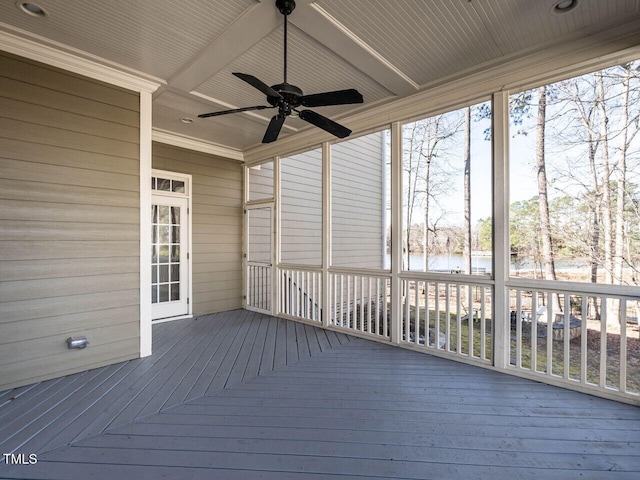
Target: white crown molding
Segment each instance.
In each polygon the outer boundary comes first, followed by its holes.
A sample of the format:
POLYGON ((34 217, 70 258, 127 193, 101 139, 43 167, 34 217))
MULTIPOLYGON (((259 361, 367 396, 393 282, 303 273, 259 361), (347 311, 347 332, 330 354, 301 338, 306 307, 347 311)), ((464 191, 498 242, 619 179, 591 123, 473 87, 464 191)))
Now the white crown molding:
POLYGON ((152 134, 152 140, 157 142, 200 152, 214 155, 242 162, 244 161, 244 157, 242 151, 234 149, 228 147, 187 136, 178 134, 168 131, 154 128, 152 134))
POLYGON ((108 61, 97 58, 93 59, 87 58, 88 54, 15 28, 0 22, 0 49, 10 53, 53 66, 113 85, 139 92, 143 91, 152 93, 160 87, 165 81, 158 79, 145 77, 133 73, 129 73, 115 67, 107 65, 108 61), (9 29, 17 33, 12 33, 9 29))

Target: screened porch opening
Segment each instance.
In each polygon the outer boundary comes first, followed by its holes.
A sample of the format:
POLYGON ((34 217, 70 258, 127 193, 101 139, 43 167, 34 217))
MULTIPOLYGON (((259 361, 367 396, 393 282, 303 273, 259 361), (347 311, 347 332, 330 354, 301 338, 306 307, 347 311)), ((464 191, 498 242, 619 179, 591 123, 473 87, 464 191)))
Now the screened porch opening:
MULTIPOLYGON (((324 143, 247 166, 247 205, 254 208, 264 201, 274 206, 272 272, 254 288, 271 290, 271 314, 415 350, 640 405, 640 294, 640 217, 638 211, 640 176, 640 136, 637 122, 640 94, 639 61, 633 61, 526 90, 499 92, 475 102, 412 117, 344 140, 324 143)), ((246 282, 250 299, 255 284, 246 282)), ((254 276, 247 263, 247 279, 254 276)))

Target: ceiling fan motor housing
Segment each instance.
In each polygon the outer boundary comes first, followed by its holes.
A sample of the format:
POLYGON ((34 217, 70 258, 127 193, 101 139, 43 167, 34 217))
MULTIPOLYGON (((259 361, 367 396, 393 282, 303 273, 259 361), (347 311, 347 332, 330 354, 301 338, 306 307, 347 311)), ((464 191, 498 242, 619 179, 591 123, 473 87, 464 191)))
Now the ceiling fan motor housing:
POLYGON ((273 106, 279 106, 281 114, 289 115, 291 113, 291 109, 299 106, 302 102, 303 91, 299 88, 293 85, 286 83, 278 84, 271 87, 281 95, 280 97, 267 96, 267 101, 273 106))
POLYGON ((291 14, 293 10, 294 10, 296 5, 294 0, 276 0, 276 6, 281 13, 281 14, 286 16, 287 15, 291 14))

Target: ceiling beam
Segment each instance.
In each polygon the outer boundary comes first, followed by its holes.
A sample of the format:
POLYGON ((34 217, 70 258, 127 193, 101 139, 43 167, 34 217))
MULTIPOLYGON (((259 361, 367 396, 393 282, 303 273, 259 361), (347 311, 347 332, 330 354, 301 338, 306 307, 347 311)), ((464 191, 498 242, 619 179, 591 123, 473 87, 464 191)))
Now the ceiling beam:
POLYGON ((189 92, 195 89, 281 25, 283 18, 271 2, 261 2, 249 8, 234 22, 194 59, 168 81, 169 86, 189 92))
POLYGON ((402 96, 414 93, 419 89, 419 85, 412 80, 389 61, 318 5, 307 0, 300 0, 298 6, 288 19, 297 27, 333 52, 370 77, 396 95, 402 96))

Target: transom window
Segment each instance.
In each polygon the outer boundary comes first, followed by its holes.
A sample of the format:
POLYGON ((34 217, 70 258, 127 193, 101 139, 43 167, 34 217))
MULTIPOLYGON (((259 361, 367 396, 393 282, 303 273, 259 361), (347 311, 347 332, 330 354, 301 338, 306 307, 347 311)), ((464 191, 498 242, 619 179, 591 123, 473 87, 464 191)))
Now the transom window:
POLYGON ((176 193, 183 194, 187 194, 186 187, 186 182, 183 180, 153 176, 152 179, 151 187, 153 191, 176 193))

